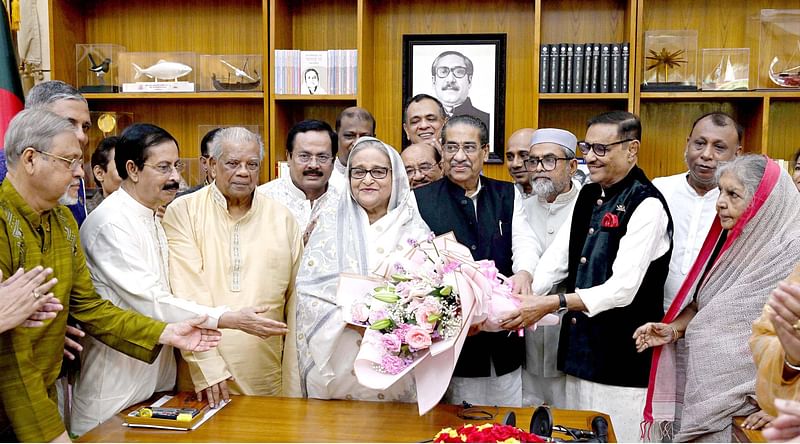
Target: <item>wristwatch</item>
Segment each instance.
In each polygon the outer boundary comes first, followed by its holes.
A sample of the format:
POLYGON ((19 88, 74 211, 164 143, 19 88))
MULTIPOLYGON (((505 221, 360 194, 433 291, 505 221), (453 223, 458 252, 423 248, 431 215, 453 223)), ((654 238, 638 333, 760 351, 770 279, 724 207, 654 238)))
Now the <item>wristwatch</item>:
POLYGON ((564 313, 568 311, 566 296, 564 292, 560 292, 558 293, 559 301, 559 307, 557 311, 555 312, 558 314, 564 313))

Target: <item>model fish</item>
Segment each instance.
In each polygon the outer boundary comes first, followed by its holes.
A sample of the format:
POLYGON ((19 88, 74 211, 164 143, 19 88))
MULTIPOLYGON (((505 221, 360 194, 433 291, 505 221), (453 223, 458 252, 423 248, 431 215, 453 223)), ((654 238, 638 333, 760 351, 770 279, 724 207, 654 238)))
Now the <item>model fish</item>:
POLYGON ((177 79, 190 73, 192 70, 191 66, 176 62, 170 62, 163 60, 159 60, 156 64, 144 69, 132 62, 132 64, 136 71, 134 79, 138 79, 144 76, 154 79, 155 81, 164 80, 172 80, 177 81, 177 79))

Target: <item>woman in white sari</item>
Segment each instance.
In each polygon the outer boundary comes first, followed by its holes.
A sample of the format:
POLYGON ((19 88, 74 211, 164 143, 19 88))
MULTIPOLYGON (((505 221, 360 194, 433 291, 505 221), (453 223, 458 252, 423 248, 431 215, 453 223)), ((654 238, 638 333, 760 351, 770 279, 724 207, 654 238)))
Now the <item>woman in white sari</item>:
POLYGON ((302 395, 306 397, 325 399, 351 399, 381 401, 415 401, 415 394, 412 377, 408 375, 387 390, 381 392, 361 386, 356 379, 353 366, 364 332, 345 324, 336 297, 339 273, 353 273, 370 276, 391 253, 401 253, 411 248, 412 243, 426 239, 430 231, 418 212, 400 156, 392 147, 372 137, 362 137, 351 149, 347 165, 348 188, 338 202, 330 201, 326 207, 320 209, 318 225, 309 239, 297 279, 297 344, 302 395))

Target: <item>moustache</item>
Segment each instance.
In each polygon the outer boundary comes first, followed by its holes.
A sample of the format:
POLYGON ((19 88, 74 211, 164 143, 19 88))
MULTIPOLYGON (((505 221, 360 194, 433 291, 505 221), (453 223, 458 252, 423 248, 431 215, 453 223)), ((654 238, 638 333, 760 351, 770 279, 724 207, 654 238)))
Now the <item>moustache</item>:
POLYGON ((450 90, 456 91, 460 91, 460 87, 454 82, 447 82, 442 88, 443 91, 450 90))
POLYGON ((323 173, 319 170, 305 170, 307 171, 303 171, 302 175, 305 176, 315 176, 319 177, 323 176, 323 173))
POLYGON ((170 190, 178 190, 180 185, 178 182, 169 182, 163 186, 162 189, 163 190, 167 191, 170 190))

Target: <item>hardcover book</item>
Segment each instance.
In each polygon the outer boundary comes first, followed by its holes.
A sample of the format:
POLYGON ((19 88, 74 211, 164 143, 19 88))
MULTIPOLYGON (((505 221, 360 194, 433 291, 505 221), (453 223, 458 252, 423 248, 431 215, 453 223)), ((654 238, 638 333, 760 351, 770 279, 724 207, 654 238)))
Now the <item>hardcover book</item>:
POLYGON ((628 92, 629 82, 628 74, 629 70, 630 49, 630 45, 627 41, 621 44, 620 82, 621 92, 626 93, 628 92))
POLYGON ((549 76, 550 72, 549 67, 549 45, 543 43, 540 48, 540 68, 539 73, 540 79, 540 85, 539 89, 541 93, 545 93, 549 92, 549 76))
POLYGON ((601 44, 600 67, 599 77, 600 75, 599 86, 599 93, 609 93, 610 81, 609 75, 610 73, 610 44, 601 44))
POLYGON ((583 88, 583 92, 587 93, 591 92, 591 85, 592 65, 593 43, 586 43, 584 46, 584 61, 583 88))
POLYGON ((565 92, 569 93, 573 93, 573 81, 574 59, 574 44, 566 44, 566 65, 565 72, 566 76, 565 83, 565 92))
POLYGON ((610 77, 611 81, 610 92, 615 93, 621 92, 620 81, 621 61, 620 44, 614 42, 611 46, 611 56, 610 77))
POLYGON ((567 53, 567 44, 561 43, 559 46, 559 53, 558 60, 559 58, 558 81, 558 93, 566 93, 566 83, 567 53))
POLYGON ((600 70, 600 49, 601 45, 598 43, 594 43, 592 46, 592 64, 591 87, 591 92, 595 93, 599 92, 600 70))
POLYGON ((573 92, 578 93, 584 92, 583 87, 584 59, 584 44, 574 44, 574 55, 573 88, 573 92))
POLYGON ((558 56, 559 44, 551 44, 549 54, 550 62, 549 69, 550 67, 549 86, 549 92, 553 93, 558 92, 558 85, 559 63, 559 54, 558 56))

